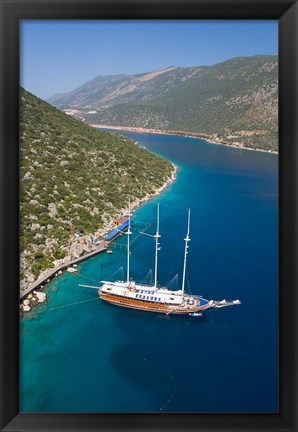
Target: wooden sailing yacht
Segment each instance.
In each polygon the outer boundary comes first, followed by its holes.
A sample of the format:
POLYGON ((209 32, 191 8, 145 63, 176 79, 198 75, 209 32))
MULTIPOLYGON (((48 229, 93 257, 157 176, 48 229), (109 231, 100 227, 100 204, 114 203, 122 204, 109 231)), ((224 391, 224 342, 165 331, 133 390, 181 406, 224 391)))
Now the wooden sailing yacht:
POLYGON ((139 284, 132 280, 130 276, 130 251, 131 217, 130 206, 129 204, 128 225, 128 229, 125 233, 127 236, 127 274, 126 281, 118 281, 114 282, 108 281, 101 281, 102 286, 97 287, 86 285, 79 285, 85 287, 98 289, 98 294, 101 299, 105 301, 118 306, 152 312, 167 314, 174 314, 199 316, 200 313, 210 308, 216 308, 240 304, 240 300, 230 301, 223 300, 219 301, 207 300, 199 296, 185 293, 185 280, 188 250, 190 240, 190 209, 188 209, 188 219, 186 236, 184 239, 185 243, 183 269, 182 285, 180 290, 176 291, 169 290, 167 287, 160 287, 157 282, 158 260, 158 251, 160 250, 159 217, 159 203, 157 206, 157 227, 155 235, 151 235, 146 233, 141 233, 155 239, 155 254, 154 285, 139 284))

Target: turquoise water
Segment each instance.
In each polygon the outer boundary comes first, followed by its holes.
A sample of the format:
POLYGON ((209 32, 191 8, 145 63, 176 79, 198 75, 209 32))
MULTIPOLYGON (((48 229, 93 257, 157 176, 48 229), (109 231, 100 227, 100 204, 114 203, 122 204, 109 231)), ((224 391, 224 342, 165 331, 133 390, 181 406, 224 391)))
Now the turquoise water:
POLYGON ((274 155, 213 145, 197 139, 153 134, 124 133, 149 149, 168 158, 178 165, 177 180, 157 198, 143 205, 134 215, 136 240, 132 246, 131 265, 132 274, 136 280, 142 281, 153 267, 154 245, 150 237, 138 236, 138 231, 151 223, 148 233, 155 233, 156 203, 160 201, 161 233, 161 247, 159 265, 159 282, 163 284, 171 280, 171 287, 178 288, 176 273, 181 283, 184 241, 187 219, 186 207, 191 207, 191 237, 187 273, 187 289, 208 299, 241 299, 241 306, 208 311, 203 318, 166 316, 121 308, 106 304, 97 298, 96 290, 78 287, 79 283, 93 284, 98 280, 109 277, 120 279, 125 275, 126 267, 125 235, 113 245, 113 254, 102 254, 79 264, 79 277, 66 273, 54 279, 47 288, 49 302, 21 320, 21 385, 20 409, 25 412, 268 412, 278 412, 278 157, 274 155))

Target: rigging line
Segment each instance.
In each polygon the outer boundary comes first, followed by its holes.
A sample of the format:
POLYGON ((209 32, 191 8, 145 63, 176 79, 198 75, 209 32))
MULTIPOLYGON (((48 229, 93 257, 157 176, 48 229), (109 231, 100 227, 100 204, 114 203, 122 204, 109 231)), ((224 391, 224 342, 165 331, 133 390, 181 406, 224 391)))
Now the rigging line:
MULTIPOLYGON (((86 276, 79 273, 77 274, 73 274, 73 276, 81 277, 96 283, 98 284, 99 282, 99 280, 95 280, 91 278, 86 276)), ((107 276, 107 280, 108 279, 112 277, 120 271, 123 271, 123 266, 121 266, 121 267, 112 273, 107 276)))
POLYGON ((143 284, 148 283, 146 284, 151 284, 152 276, 152 270, 151 268, 143 279, 141 283, 143 284))
POLYGON ((135 221, 135 225, 139 225, 137 224, 144 225, 150 225, 151 227, 151 223, 147 221, 141 221, 137 220, 139 221, 135 221))
POLYGON ((187 279, 186 283, 187 281, 188 293, 192 295, 193 294, 190 287, 189 279, 187 279))
POLYGON ((108 280, 118 273, 120 271, 121 271, 123 275, 123 266, 120 267, 112 273, 107 276, 107 278, 108 280))
MULTIPOLYGON (((178 273, 177 274, 173 276, 170 280, 166 282, 165 286, 169 288, 167 289, 170 289, 170 286, 174 285, 175 281, 177 286, 177 283, 179 286, 179 282, 178 273)), ((173 287, 174 289, 176 288, 174 287, 173 287)))

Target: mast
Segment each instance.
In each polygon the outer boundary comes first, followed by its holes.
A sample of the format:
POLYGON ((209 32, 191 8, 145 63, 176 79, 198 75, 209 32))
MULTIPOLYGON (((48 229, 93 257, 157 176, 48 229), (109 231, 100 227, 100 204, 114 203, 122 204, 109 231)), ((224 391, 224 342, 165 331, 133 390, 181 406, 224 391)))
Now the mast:
POLYGON ((127 286, 129 286, 130 278, 130 241, 131 229, 130 231, 131 225, 131 217, 130 202, 130 198, 129 200, 129 208, 128 219, 128 230, 126 231, 127 237, 127 286))
POLYGON ((158 251, 160 250, 159 245, 159 238, 161 237, 159 234, 159 202, 157 205, 157 225, 156 234, 154 235, 155 241, 155 271, 154 284, 154 288, 157 288, 157 275, 158 257, 158 251))
POLYGON ((182 302, 184 297, 185 278, 186 268, 186 264, 188 251, 189 245, 188 247, 188 242, 191 240, 189 236, 190 230, 190 209, 188 209, 188 224, 187 233, 185 239, 184 238, 185 243, 184 262, 183 271, 182 290, 182 302))

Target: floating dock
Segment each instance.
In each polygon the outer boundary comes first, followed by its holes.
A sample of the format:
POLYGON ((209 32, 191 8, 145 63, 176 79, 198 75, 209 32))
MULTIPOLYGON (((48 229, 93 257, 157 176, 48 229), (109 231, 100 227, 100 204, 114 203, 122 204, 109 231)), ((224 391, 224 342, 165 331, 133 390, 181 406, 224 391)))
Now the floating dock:
MULTIPOLYGON (((122 222, 112 231, 109 234, 108 233, 104 239, 106 242, 110 242, 114 240, 124 232, 128 229, 129 222, 128 218, 122 218, 120 221, 122 222)), ((133 220, 131 219, 130 223, 132 227, 133 225, 133 220)))

